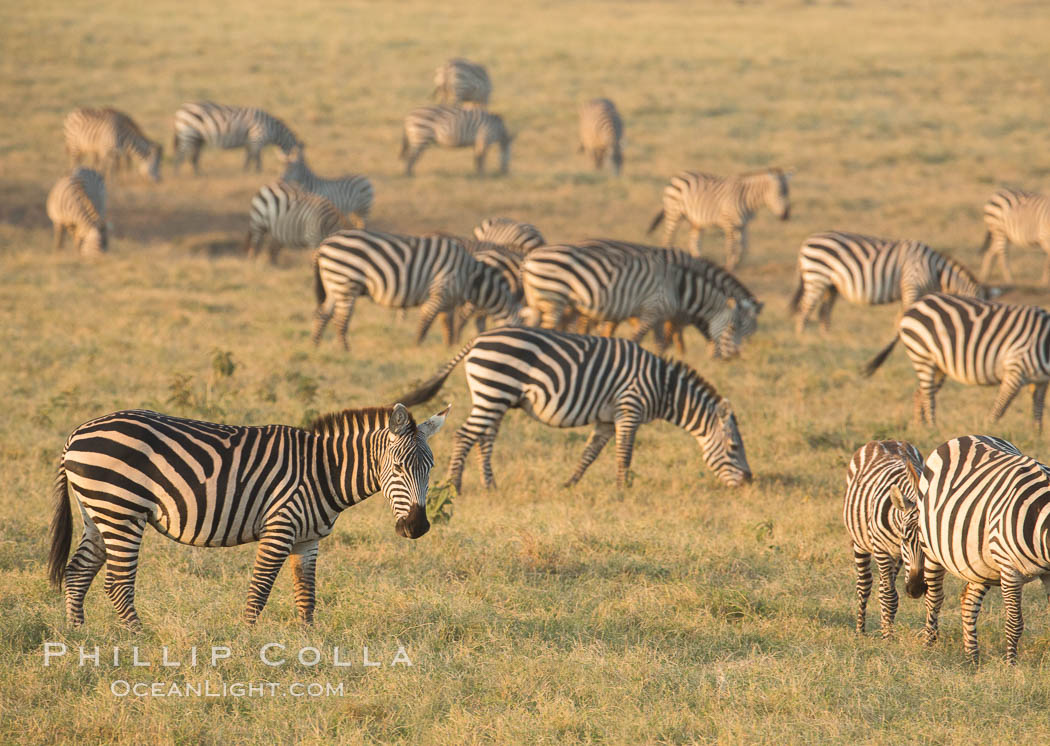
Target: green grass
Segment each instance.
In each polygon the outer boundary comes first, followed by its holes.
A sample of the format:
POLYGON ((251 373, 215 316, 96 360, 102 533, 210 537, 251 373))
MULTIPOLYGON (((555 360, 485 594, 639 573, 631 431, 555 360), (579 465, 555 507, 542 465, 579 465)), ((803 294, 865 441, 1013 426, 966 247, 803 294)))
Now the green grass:
MULTIPOLYGON (((1045 740, 1050 628, 1041 588, 1027 587, 1020 666, 1005 667, 1000 597, 991 593, 978 627, 985 664, 976 672, 963 663, 956 582, 950 579, 940 642, 928 650, 919 645, 920 604, 903 599, 896 640, 854 636, 852 560, 840 515, 845 467, 854 448, 874 437, 906 437, 926 452, 955 434, 992 431, 1046 461, 1023 396, 993 429, 984 425, 995 391, 948 384, 940 394, 937 429, 910 425, 914 375, 900 351, 868 382, 855 372, 891 335, 897 308, 836 307, 831 335, 795 338, 787 312, 798 244, 810 232, 835 228, 923 239, 974 267, 983 233, 979 208, 998 183, 1050 188, 1045 153, 1046 15, 1037 3, 793 3, 519 3, 508 9, 457 2, 184 5, 120 0, 43 6, 15 1, 0 10, 0 345, 0 655, 0 741, 72 743, 386 742, 932 742, 1045 740), (308 340, 313 303, 307 255, 288 252, 276 268, 246 262, 230 249, 244 237, 248 199, 281 168, 269 151, 261 175, 241 173, 242 153, 203 151, 201 179, 171 174, 169 151, 161 185, 123 176, 110 185, 112 253, 96 263, 52 251, 43 200, 65 168, 60 121, 76 105, 117 105, 170 150, 172 113, 183 101, 206 96, 222 102, 258 105, 285 119, 307 143, 311 164, 320 173, 366 172, 377 186, 372 226, 405 232, 468 231, 484 217, 504 214, 533 222, 553 241, 600 235, 642 241, 668 175, 685 167, 727 174, 775 164, 794 168, 792 221, 757 216, 741 278, 766 304, 758 331, 735 362, 711 362, 694 334, 686 358, 734 403, 756 480, 745 489, 725 489, 704 468, 692 438, 668 425, 650 424, 638 434, 632 489, 618 490, 611 448, 572 491, 560 489, 584 446, 586 431, 554 431, 515 413, 507 417, 494 454, 498 490, 484 492, 471 465, 451 518, 415 543, 398 538, 381 497, 350 510, 320 549, 317 624, 297 624, 289 577, 283 573, 255 629, 239 622, 255 547, 197 551, 147 533, 136 597, 145 632, 121 631, 99 582, 87 596, 87 626, 72 631, 45 576, 52 471, 68 431, 87 418, 123 407, 144 407, 235 423, 305 423, 317 412, 389 402, 453 355, 436 337, 411 345, 415 321, 362 302, 351 325, 349 355, 328 335, 315 350, 308 340), (402 115, 428 98, 434 66, 459 53, 486 63, 495 84, 492 106, 517 134, 510 176, 475 178, 467 151, 427 151, 409 180, 396 159, 402 115), (109 692, 113 681, 343 683, 343 697, 119 698, 109 692), (576 104, 595 95, 616 100, 627 130, 625 176, 595 175, 576 151, 576 104), (45 669, 43 642, 141 652, 155 667, 78 667, 72 653, 45 669), (263 665, 258 648, 270 641, 325 651, 318 667, 263 665), (180 656, 229 645, 233 656, 216 668, 160 669, 161 646, 180 656), (346 669, 330 665, 333 645, 356 662, 346 669), (400 644, 415 665, 389 666, 400 644), (359 665, 366 644, 379 669, 359 665), (232 376, 215 370, 230 355, 232 376)), ((470 402, 460 371, 420 416, 453 402, 449 426, 433 440, 439 480, 470 402)), ((1011 263, 1022 282, 1006 299, 1043 304, 1039 252, 1014 249, 1011 263)), ((722 259, 721 236, 707 236, 706 255, 722 259)))

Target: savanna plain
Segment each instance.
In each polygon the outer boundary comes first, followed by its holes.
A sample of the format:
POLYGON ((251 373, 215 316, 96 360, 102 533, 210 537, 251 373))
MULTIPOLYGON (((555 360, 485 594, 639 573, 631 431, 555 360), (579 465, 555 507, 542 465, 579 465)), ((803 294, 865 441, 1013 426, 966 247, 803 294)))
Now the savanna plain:
MULTIPOLYGON (((0 741, 7 743, 470 742, 1044 742, 1050 721, 1050 614, 1038 583, 1026 587, 1020 665, 1006 667, 999 591, 990 594, 978 627, 984 662, 976 671, 963 660, 957 599, 962 584, 949 578, 939 642, 921 646, 922 604, 902 597, 895 638, 879 639, 873 593, 866 636, 855 636, 852 556, 840 516, 845 467, 853 450, 872 438, 908 438, 925 453, 951 436, 972 433, 1000 434, 1044 462, 1050 453, 1033 429, 1026 395, 993 427, 985 422, 995 391, 948 383, 940 393, 937 428, 911 424, 914 375, 901 350, 869 381, 857 371, 892 335, 897 308, 836 306, 831 333, 795 336, 789 311, 799 243, 812 231, 831 229, 921 239, 976 269, 983 232, 981 205, 1000 183, 1050 190, 1046 119, 1049 17, 1042 3, 606 3, 322 2, 134 3, 121 0, 43 4, 14 0, 0 4, 0 414, 0 741), (264 153, 263 174, 241 172, 242 152, 203 150, 201 177, 171 171, 171 115, 181 103, 202 98, 266 108, 294 128, 319 174, 365 173, 377 187, 370 227, 406 233, 442 230, 466 235, 483 217, 505 215, 536 224, 551 242, 593 236, 643 241, 668 176, 683 168, 729 174, 774 165, 793 168, 791 221, 760 212, 751 226, 752 249, 737 274, 766 305, 757 332, 732 362, 712 361, 694 330, 684 357, 734 404, 755 480, 741 489, 725 488, 705 469, 694 440, 668 424, 645 425, 636 440, 633 487, 618 490, 611 446, 574 489, 563 489, 589 432, 555 430, 511 412, 495 445, 496 490, 484 491, 471 460, 451 518, 414 543, 395 536, 390 510, 378 496, 348 511, 320 547, 316 623, 298 624, 286 569, 254 629, 240 620, 255 547, 192 550, 147 531, 136 590, 144 632, 120 630, 99 578, 87 596, 87 625, 72 631, 45 573, 53 473, 68 431, 96 415, 131 406, 238 424, 305 424, 322 412, 391 402, 453 356, 436 333, 414 346, 415 318, 359 302, 345 354, 330 332, 315 349, 309 335, 314 304, 308 252, 284 251, 275 267, 241 255, 249 198, 282 170, 274 151, 264 153), (49 186, 67 171, 60 123, 75 105, 127 110, 166 150, 161 184, 123 174, 110 181, 111 252, 96 261, 53 249, 44 204, 49 186), (475 176, 468 151, 428 150, 409 179, 397 159, 404 113, 429 100, 434 66, 457 54, 485 63, 493 79, 492 108, 516 135, 509 176, 475 176), (624 174, 597 173, 576 149, 576 105, 598 95, 616 100, 626 125, 624 174), (112 693, 118 682, 343 684, 343 696, 139 697, 112 693), (285 645, 285 666, 265 666, 258 652, 269 641, 285 645), (229 660, 188 666, 192 647, 204 658, 214 645, 230 648, 229 660), (44 642, 64 643, 71 652, 44 667, 44 642), (76 665, 80 647, 102 649, 100 665, 76 665), (297 650, 313 647, 323 654, 316 667, 295 661, 297 650), (160 667, 163 645, 182 667, 160 667), (133 646, 153 667, 130 666, 133 646), (401 645, 413 665, 391 665, 401 645)), ((437 400, 416 410, 417 418, 452 402, 448 426, 432 440, 439 483, 470 400, 459 370, 437 400)), ((1039 251, 1014 249, 1010 302, 1045 303, 1039 251)), ((708 234, 704 254, 722 260, 721 236, 708 234)))

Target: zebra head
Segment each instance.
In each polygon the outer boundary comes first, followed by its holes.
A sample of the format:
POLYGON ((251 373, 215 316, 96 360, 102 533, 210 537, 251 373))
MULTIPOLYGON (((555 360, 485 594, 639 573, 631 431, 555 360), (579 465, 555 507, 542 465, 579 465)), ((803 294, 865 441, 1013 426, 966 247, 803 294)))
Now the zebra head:
POLYGON ((302 144, 298 144, 290 148, 287 153, 279 152, 278 156, 285 164, 285 170, 280 180, 290 182, 301 183, 306 180, 307 168, 302 144))
POLYGON ((890 496, 893 508, 900 513, 901 525, 901 556, 906 572, 906 591, 911 598, 919 598, 927 591, 927 585, 924 579, 924 551, 919 526, 918 493, 918 474, 910 461, 906 460, 905 465, 906 478, 900 480, 891 487, 890 496))
MULTIPOLYGON (((725 325, 722 330, 712 341, 712 356, 717 359, 729 359, 737 356, 744 340, 755 332, 757 328, 757 316, 765 305, 753 298, 744 298, 740 299, 729 297, 726 302, 727 307, 725 325)), ((712 324, 710 328, 714 328, 717 324, 712 324)))
POLYGON ((107 251, 108 247, 108 230, 105 222, 101 222, 97 225, 93 225, 87 228, 82 234, 79 241, 79 249, 82 255, 88 256, 101 254, 107 251))
POLYGON ((728 486, 735 487, 750 481, 752 477, 735 416, 728 400, 719 397, 712 387, 690 367, 680 362, 668 362, 665 375, 663 417, 694 435, 701 449, 705 463, 728 486))
POLYGON ((466 293, 468 301, 479 311, 492 317, 494 323, 501 325, 516 326, 521 325, 521 304, 515 297, 506 279, 499 269, 478 260, 468 282, 466 293))
POLYGON ((788 220, 790 215, 789 182, 792 174, 791 170, 787 171, 776 168, 768 171, 769 182, 765 196, 765 203, 772 213, 782 220, 788 220))
POLYGON ((727 399, 720 399, 715 407, 706 432, 698 436, 704 459, 709 468, 728 486, 735 487, 751 481, 752 475, 748 464, 744 447, 733 410, 727 399))
POLYGON ((426 500, 430 474, 435 459, 427 442, 443 425, 450 406, 417 426, 409 412, 401 403, 394 405, 387 425, 386 446, 380 465, 380 479, 381 491, 386 498, 396 519, 395 531, 402 537, 415 539, 425 534, 431 528, 426 513, 426 500))

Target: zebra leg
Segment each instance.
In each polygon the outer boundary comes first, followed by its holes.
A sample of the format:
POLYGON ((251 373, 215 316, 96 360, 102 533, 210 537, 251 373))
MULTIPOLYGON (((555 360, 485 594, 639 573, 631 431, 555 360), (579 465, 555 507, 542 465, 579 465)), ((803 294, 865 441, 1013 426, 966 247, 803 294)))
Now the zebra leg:
MULTIPOLYGON (((455 488, 458 493, 461 489, 462 472, 465 460, 474 444, 483 437, 489 441, 487 447, 491 456, 492 445, 498 432, 500 422, 507 408, 503 401, 488 402, 488 409, 475 405, 464 424, 455 433, 453 453, 445 477, 455 488)), ((491 478, 491 463, 487 466, 486 485, 491 478)))
POLYGON ((870 562, 871 555, 854 543, 853 548, 854 562, 856 574, 856 592, 858 603, 855 628, 856 634, 861 635, 865 633, 866 608, 872 585, 872 578, 870 562))
POLYGON ((405 175, 409 177, 413 175, 413 170, 414 166, 424 149, 424 146, 414 146, 407 154, 405 158, 405 175))
POLYGON ((726 270, 732 272, 738 264, 742 257, 743 248, 743 244, 746 240, 745 236, 744 227, 724 227, 726 256, 725 267, 726 270))
MULTIPOLYGON (((682 216, 680 210, 676 209, 673 211, 669 209, 665 202, 664 209, 664 219, 665 223, 664 236, 664 246, 669 248, 673 246, 673 238, 682 216)), ((697 250, 693 253, 698 253, 699 247, 698 243, 697 250)), ((699 233, 696 240, 699 241, 699 233)))
POLYGON ((823 334, 828 334, 830 331, 830 320, 831 312, 838 296, 838 291, 834 286, 830 286, 825 292, 818 314, 820 329, 823 334))
POLYGON ((80 508, 83 521, 83 534, 80 542, 64 571, 64 577, 67 620, 75 629, 84 624, 83 602, 91 583, 106 560, 106 548, 99 530, 91 517, 81 504, 80 508))
POLYGON ((484 171, 484 164, 488 148, 488 142, 483 139, 479 139, 476 144, 474 150, 474 157, 476 173, 479 175, 483 175, 484 171))
POLYGON ((141 624, 134 605, 134 586, 137 570, 140 545, 146 523, 144 519, 132 520, 108 525, 108 533, 103 537, 106 548, 106 573, 104 585, 105 592, 115 607, 122 624, 134 630, 141 629, 141 624))
POLYGON ((645 312, 639 319, 639 323, 637 328, 631 336, 631 340, 637 343, 641 343, 642 339, 656 326, 664 320, 660 318, 653 312, 645 312))
POLYGON ((293 575, 293 583, 295 602, 298 610, 300 621, 306 624, 312 624, 315 605, 315 571, 319 540, 315 539, 293 545, 291 549, 290 559, 293 575))
POLYGON ((703 231, 700 227, 692 226, 689 235, 689 249, 693 255, 700 256, 701 252, 703 231))
POLYGON ((1006 617, 1005 629, 1006 635, 1006 650, 1005 659, 1008 664, 1017 665, 1018 645, 1024 626, 1021 605, 1021 591, 1025 581, 1022 575, 1013 568, 1003 568, 1000 576, 1004 610, 1006 617))
POLYGON ((289 523, 272 523, 264 527, 259 543, 251 578, 244 615, 245 621, 250 625, 254 624, 265 605, 279 571, 292 549, 294 540, 295 528, 289 523))
POLYGON ((1047 389, 1049 382, 1032 383, 1033 418, 1038 434, 1042 433, 1042 417, 1047 389))
POLYGON ((943 583, 945 572, 943 567, 933 562, 927 555, 924 561, 923 577, 927 585, 927 591, 925 595, 926 621, 921 635, 925 646, 931 646, 938 638, 939 613, 944 600, 943 583))
POLYGON ((1040 244, 1046 255, 1043 272, 1041 279, 1041 284, 1044 286, 1050 285, 1050 238, 1046 238, 1041 241, 1040 244))
POLYGON ((568 488, 577 483, 616 431, 613 423, 603 422, 597 422, 587 442, 579 463, 573 474, 562 486, 568 488))
POLYGON ((349 345, 347 337, 347 333, 348 327, 356 299, 362 290, 359 286, 351 285, 345 298, 336 300, 334 306, 334 314, 338 336, 345 351, 349 351, 349 345))
POLYGON ((984 597, 988 590, 989 586, 983 583, 969 582, 964 590, 961 600, 961 609, 963 633, 964 650, 969 661, 974 666, 978 665, 979 657, 976 623, 984 597))
POLYGON ((202 141, 194 141, 192 145, 192 149, 190 153, 190 162, 193 168, 195 176, 199 176, 200 172, 199 165, 199 159, 203 143, 202 141))
POLYGON ((633 447, 636 431, 641 422, 638 412, 629 406, 621 406, 618 411, 615 422, 615 429, 617 453, 617 479, 618 487, 624 488, 630 486, 631 479, 629 471, 633 453, 633 447))
POLYGON ((922 368, 916 367, 916 371, 919 381, 915 396, 915 419, 917 423, 927 424, 931 426, 935 425, 935 396, 945 380, 945 374, 931 364, 926 364, 922 368))
POLYGON ((592 154, 595 166, 595 169, 600 171, 604 163, 605 151, 601 146, 593 150, 592 154))
POLYGON ((899 599, 895 584, 902 564, 900 560, 882 552, 875 552, 875 558, 879 571, 880 627, 883 639, 891 637, 894 618, 897 612, 899 599))
MULTIPOLYGON (((444 294, 439 290, 431 293, 422 307, 416 342, 417 345, 422 344, 428 332, 430 327, 440 312, 448 305, 445 300, 444 294)), ((445 344, 452 344, 448 340, 445 344)))
POLYGON ((1024 384, 1024 373, 1017 367, 1009 367, 1004 372, 1003 378, 990 417, 992 422, 998 421, 1016 396, 1024 384))
POLYGON ((65 233, 65 229, 64 225, 58 222, 53 225, 54 239, 54 250, 60 250, 64 243, 65 233))
POLYGON ((483 483, 486 489, 492 489, 496 487, 491 462, 495 437, 495 431, 488 431, 479 438, 478 447, 479 463, 480 471, 483 483))

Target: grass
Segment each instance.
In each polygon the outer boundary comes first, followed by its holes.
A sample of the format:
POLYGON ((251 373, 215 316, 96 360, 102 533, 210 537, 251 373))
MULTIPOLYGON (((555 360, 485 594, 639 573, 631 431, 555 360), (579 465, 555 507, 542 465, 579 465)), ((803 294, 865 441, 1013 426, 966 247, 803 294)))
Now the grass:
MULTIPOLYGON (((853 636, 853 564, 840 516, 844 471, 852 450, 873 437, 906 437, 926 452, 955 434, 992 431, 1046 461, 1023 397, 991 430, 984 425, 995 391, 948 384, 940 395, 938 428, 910 425, 913 372, 900 351, 868 382, 855 372, 890 336, 896 308, 836 307, 831 335, 795 338, 788 312, 797 246, 809 232, 834 228, 923 239, 974 267, 983 233, 980 205, 1000 182, 1045 189, 1046 17, 1036 3, 739 3, 520 3, 512 11, 466 3, 233 3, 197 7, 121 0, 41 6, 15 0, 0 9, 0 229, 0 378, 6 410, 0 428, 0 742, 390 742, 931 742, 1043 740, 1050 663, 1050 625, 1041 589, 1027 587, 1020 666, 1005 667, 1000 596, 991 593, 978 627, 985 663, 977 672, 964 664, 957 603, 946 603, 940 643, 922 649, 920 605, 902 599, 897 639, 853 636), (557 486, 570 474, 588 433, 551 430, 520 415, 509 415, 495 447, 496 491, 486 494, 471 466, 451 518, 416 543, 397 538, 387 507, 377 498, 349 511, 321 547, 317 623, 298 626, 286 573, 254 630, 238 622, 255 549, 193 550, 146 533, 137 602, 146 630, 138 636, 119 629, 99 582, 87 596, 87 626, 71 631, 45 577, 51 478, 67 433, 89 417, 128 406, 238 423, 304 423, 318 412, 388 402, 453 355, 434 334, 419 348, 410 343, 416 322, 363 302, 352 321, 350 355, 329 334, 315 350, 308 339, 313 304, 307 254, 285 253, 278 267, 247 263, 231 249, 244 237, 248 199, 280 166, 268 151, 263 175, 241 173, 242 154, 204 150, 200 179, 166 169, 161 185, 123 176, 110 185, 112 251, 97 263, 52 251, 43 199, 65 168, 60 121, 76 105, 117 105, 170 148, 170 116, 182 101, 207 96, 223 102, 258 105, 285 119, 306 142, 311 163, 320 174, 367 172, 377 187, 374 228, 466 233, 485 216, 504 214, 533 222, 553 241, 600 235, 642 241, 668 175, 685 166, 725 174, 771 165, 794 167, 792 222, 757 216, 741 278, 766 304, 759 330, 737 361, 710 362, 695 335, 686 356, 735 406, 756 480, 741 490, 724 489, 704 468, 692 439, 669 425, 651 424, 639 432, 632 489, 618 490, 610 450, 572 491, 557 486), (492 106, 517 134, 510 176, 475 178, 467 151, 428 151, 409 180, 396 160, 402 116, 429 96, 433 67, 459 53, 488 64, 495 88, 492 106), (600 94, 616 100, 627 130, 625 175, 595 175, 575 150, 577 102, 600 94), (344 697, 115 697, 109 687, 116 681, 255 682, 344 684, 344 697), (76 646, 129 653, 136 644, 153 668, 76 666, 76 646), (192 647, 229 646, 231 657, 214 668, 160 668, 161 647, 185 661, 192 647), (287 646, 285 666, 264 666, 258 650, 272 640, 287 646), (43 642, 65 642, 70 654, 44 668, 43 642), (323 651, 315 668, 294 661, 303 646, 323 651), (414 666, 390 666, 402 645, 414 666), (333 666, 335 645, 354 665, 333 666), (381 667, 360 665, 363 646, 381 667)), ((439 480, 470 399, 458 371, 425 415, 453 401, 449 427, 433 440, 439 480)), ((1013 250, 1011 263, 1022 282, 1006 299, 1043 304, 1038 251, 1013 250)), ((706 253, 721 259, 721 237, 707 236, 706 253)))

